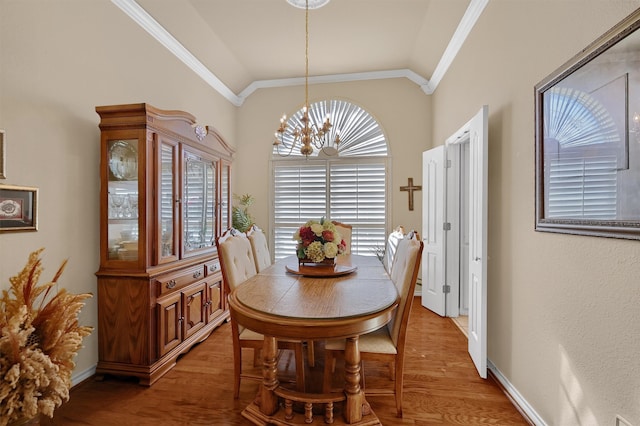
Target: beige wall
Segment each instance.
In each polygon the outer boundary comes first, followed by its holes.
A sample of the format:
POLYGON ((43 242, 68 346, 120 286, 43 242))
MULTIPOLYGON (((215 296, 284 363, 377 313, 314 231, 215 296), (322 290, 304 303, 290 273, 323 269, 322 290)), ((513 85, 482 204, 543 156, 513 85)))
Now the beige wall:
MULTIPOLYGON (((314 85, 309 88, 309 102, 325 99, 342 99, 359 105, 376 118, 382 127, 388 142, 392 158, 391 191, 392 204, 389 221, 391 227, 402 225, 408 229, 421 227, 421 202, 422 192, 415 192, 414 211, 408 211, 408 194, 399 190, 400 186, 405 186, 409 177, 413 177, 415 186, 422 183, 421 153, 430 147, 431 115, 431 100, 418 86, 406 79, 385 80, 350 83, 314 85)), ((304 102, 304 86, 298 86, 281 89, 258 90, 248 98, 239 110, 237 134, 239 143, 237 151, 235 193, 240 194, 251 193, 256 199, 250 210, 259 224, 268 230, 269 218, 270 160, 274 133, 278 126, 280 116, 285 112, 288 117, 301 108, 304 102)))
POLYGON ((485 104, 489 105, 489 236, 488 303, 488 357, 547 423, 553 425, 615 425, 615 414, 620 414, 636 425, 640 424, 640 288, 638 284, 640 245, 635 241, 534 232, 534 85, 639 6, 639 1, 531 1, 491 0, 433 97, 433 140, 442 141, 485 104))
MULTIPOLYGON (((49 281, 65 257, 70 261, 59 284, 73 293, 95 292, 99 256, 98 192, 99 188, 99 118, 94 109, 97 105, 146 102, 160 108, 186 110, 196 116, 201 124, 210 124, 217 128, 230 144, 235 143, 235 108, 162 47, 108 0, 69 0, 59 1, 37 0, 0 0, 0 127, 7 132, 7 178, 0 183, 39 187, 39 232, 0 234, 0 289, 8 288, 8 278, 21 271, 30 252, 45 246, 42 283, 49 281)), ((85 347, 77 357, 76 375, 89 369, 97 363, 97 330, 85 342, 85 347)), ((92 298, 82 312, 81 323, 97 327, 96 299, 92 298)))

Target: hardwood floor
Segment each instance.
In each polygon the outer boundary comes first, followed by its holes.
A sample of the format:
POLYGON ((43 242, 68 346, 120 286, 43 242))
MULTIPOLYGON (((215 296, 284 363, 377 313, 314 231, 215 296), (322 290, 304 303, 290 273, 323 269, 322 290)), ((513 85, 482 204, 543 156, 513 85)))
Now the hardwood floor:
MULTIPOLYGON (((76 386, 71 392, 70 400, 56 411, 54 418, 42 417, 40 425, 94 425, 98 426, 193 425, 251 425, 241 415, 241 411, 255 396, 258 386, 256 381, 242 380, 239 400, 233 400, 231 327, 228 323, 220 327, 204 342, 196 346, 179 360, 176 366, 150 388, 140 386, 133 379, 109 377, 102 381, 90 379, 76 386)), ((371 406, 384 425, 529 425, 491 377, 486 380, 479 378, 467 352, 467 339, 450 319, 440 317, 427 310, 416 300, 411 314, 406 354, 404 397, 404 418, 396 418, 393 396, 368 397, 371 406)), ((387 379, 388 369, 366 364, 367 384, 378 387, 380 382, 387 379)), ((322 371, 322 355, 320 347, 316 352, 317 366, 308 373, 310 378, 322 371)), ((281 358, 280 367, 292 372, 293 360, 289 353, 281 358)), ((252 357, 249 351, 244 356, 246 370, 252 368, 252 357)))

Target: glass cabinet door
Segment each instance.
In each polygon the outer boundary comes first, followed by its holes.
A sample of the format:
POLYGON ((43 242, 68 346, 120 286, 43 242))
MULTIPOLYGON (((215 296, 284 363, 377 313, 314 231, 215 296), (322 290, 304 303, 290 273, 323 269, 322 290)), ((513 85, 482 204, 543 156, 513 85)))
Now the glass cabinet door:
POLYGON ((221 210, 220 214, 221 218, 221 228, 219 231, 219 235, 231 227, 231 202, 230 179, 230 165, 224 162, 223 161, 221 168, 222 168, 221 172, 220 205, 221 210))
POLYGON ((157 241, 159 258, 157 263, 164 263, 177 260, 178 256, 178 239, 176 236, 178 231, 177 214, 177 200, 178 202, 176 179, 176 170, 178 165, 177 156, 177 144, 167 140, 160 140, 159 146, 158 187, 158 232, 157 241))
POLYGON ((183 234, 183 256, 187 256, 213 249, 215 245, 216 203, 216 167, 213 159, 199 156, 185 150, 183 164, 183 192, 182 196, 183 234))
POLYGON ((108 169, 107 232, 108 240, 108 260, 138 261, 139 245, 138 234, 139 230, 138 173, 139 156, 137 139, 120 139, 107 141, 108 169))

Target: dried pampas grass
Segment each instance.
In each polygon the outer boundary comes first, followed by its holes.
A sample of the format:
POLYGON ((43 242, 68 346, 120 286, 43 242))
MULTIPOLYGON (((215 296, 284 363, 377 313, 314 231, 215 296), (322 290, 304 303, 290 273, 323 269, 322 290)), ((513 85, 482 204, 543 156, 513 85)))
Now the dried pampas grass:
POLYGON ((27 265, 17 276, 10 278, 11 287, 9 291, 3 290, 0 304, 0 426, 22 418, 32 418, 41 413, 53 418, 54 409, 69 399, 72 372, 75 365, 74 358, 81 347, 83 339, 92 332, 92 327, 78 325, 78 316, 87 298, 92 297, 89 293, 74 295, 63 289, 53 296, 49 297, 51 291, 64 271, 67 261, 63 262, 51 282, 39 286, 38 281, 43 270, 40 255, 44 249, 40 248, 30 254, 27 265))

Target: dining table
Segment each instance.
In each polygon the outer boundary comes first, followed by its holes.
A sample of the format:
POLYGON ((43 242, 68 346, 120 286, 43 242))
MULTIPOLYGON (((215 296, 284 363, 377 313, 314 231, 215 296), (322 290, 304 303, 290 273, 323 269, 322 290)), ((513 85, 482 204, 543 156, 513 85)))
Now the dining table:
POLYGON ((381 424, 366 399, 361 384, 359 337, 385 326, 392 318, 399 301, 398 292, 380 260, 375 256, 340 254, 333 265, 317 265, 300 264, 296 255, 281 259, 239 285, 227 298, 232 320, 249 329, 264 335, 262 354, 262 380, 256 398, 243 410, 242 415, 256 425, 343 424, 364 426, 381 424), (277 373, 278 339, 295 340, 310 342, 334 339, 345 339, 344 388, 342 392, 324 393, 313 384, 294 390, 280 384, 277 373))

